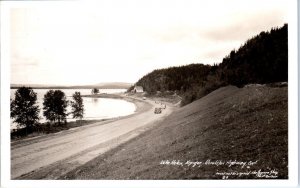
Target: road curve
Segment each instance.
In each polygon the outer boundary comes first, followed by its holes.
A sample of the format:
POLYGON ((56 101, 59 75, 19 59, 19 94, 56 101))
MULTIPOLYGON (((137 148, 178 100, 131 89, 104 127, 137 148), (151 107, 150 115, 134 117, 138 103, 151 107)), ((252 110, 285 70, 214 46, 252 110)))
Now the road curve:
POLYGON ((154 108, 158 106, 154 101, 136 99, 137 103, 148 106, 147 110, 116 120, 109 120, 105 122, 100 122, 59 132, 53 134, 31 139, 25 139, 20 142, 12 142, 11 147, 11 179, 56 179, 70 171, 103 153, 133 138, 152 127, 167 116, 173 111, 173 107, 167 104, 167 108, 163 110, 161 114, 154 114, 154 108))

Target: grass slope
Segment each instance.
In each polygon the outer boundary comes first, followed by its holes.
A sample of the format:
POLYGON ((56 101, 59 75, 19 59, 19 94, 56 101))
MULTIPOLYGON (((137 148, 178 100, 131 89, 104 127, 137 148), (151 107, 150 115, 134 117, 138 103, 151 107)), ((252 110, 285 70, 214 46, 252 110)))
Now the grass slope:
MULTIPOLYGON (((268 171, 275 169, 278 173, 278 178, 288 178, 287 156, 288 150, 288 104, 287 87, 274 87, 253 85, 239 89, 239 88, 232 86, 223 87, 196 101, 186 106, 179 109, 173 113, 153 129, 126 143, 98 157, 84 165, 68 173, 61 179, 219 179, 223 177, 215 173, 220 172, 227 171, 231 172, 236 171, 242 172, 247 170, 268 171), (204 162, 209 159, 212 161, 219 160, 257 161, 257 164, 253 165, 249 169, 236 166, 229 167, 225 166, 204 165, 200 167, 169 165, 160 165, 161 160, 200 161, 204 162)), ((253 175, 247 176, 229 176, 229 178, 263 178, 253 175)))

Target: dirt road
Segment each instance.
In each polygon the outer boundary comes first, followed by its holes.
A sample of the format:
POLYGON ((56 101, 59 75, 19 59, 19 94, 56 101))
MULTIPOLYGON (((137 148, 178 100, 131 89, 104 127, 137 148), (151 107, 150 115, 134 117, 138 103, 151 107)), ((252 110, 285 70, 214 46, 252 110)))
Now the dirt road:
POLYGON ((136 99, 137 106, 143 106, 145 110, 136 113, 127 117, 124 117, 117 120, 110 120, 68 130, 53 134, 31 139, 27 139, 17 142, 13 142, 11 145, 11 179, 55 179, 107 151, 127 141, 154 126, 173 111, 173 107, 169 105, 163 110, 161 114, 154 114, 154 108, 160 105, 153 101, 136 99))

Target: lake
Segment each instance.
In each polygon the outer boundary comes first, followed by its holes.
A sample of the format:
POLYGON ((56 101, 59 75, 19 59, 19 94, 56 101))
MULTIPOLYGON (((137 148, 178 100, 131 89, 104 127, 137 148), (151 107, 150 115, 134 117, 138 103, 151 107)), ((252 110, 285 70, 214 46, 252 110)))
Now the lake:
MULTIPOLYGON (((103 119, 117 117, 124 116, 132 114, 136 110, 136 106, 132 103, 128 102, 124 100, 117 99, 101 98, 95 98, 83 97, 84 109, 84 120, 88 120, 103 119)), ((41 116, 40 123, 47 122, 43 115, 43 100, 44 96, 49 89, 33 89, 37 94, 37 102, 40 107, 40 118, 41 116)), ((81 93, 81 95, 86 95, 91 94, 91 89, 59 89, 64 92, 67 97, 67 100, 72 100, 72 95, 77 91, 81 93)), ((100 89, 99 91, 102 93, 122 93, 126 91, 126 89, 100 89)), ((11 98, 14 98, 15 93, 17 89, 11 89, 10 94, 11 98)), ((71 115, 66 118, 69 122, 74 120, 71 115)), ((11 120, 12 125, 11 128, 17 128, 11 120)), ((66 111, 70 112, 71 108, 69 105, 66 111)))

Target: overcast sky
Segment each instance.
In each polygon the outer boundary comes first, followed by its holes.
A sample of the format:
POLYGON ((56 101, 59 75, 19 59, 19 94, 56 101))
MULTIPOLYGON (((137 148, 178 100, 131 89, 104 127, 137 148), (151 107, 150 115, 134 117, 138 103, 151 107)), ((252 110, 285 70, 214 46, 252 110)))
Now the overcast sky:
POLYGON ((67 85, 90 84, 102 82, 113 82, 117 81, 134 83, 141 77, 155 69, 194 63, 212 64, 221 62, 224 56, 228 54, 232 49, 238 49, 246 40, 263 31, 269 30, 273 27, 281 27, 284 23, 288 23, 288 9, 286 0, 188 0, 109 0, 85 3, 76 1, 42 2, 29 6, 11 9, 11 83, 20 84, 32 83, 37 84, 52 84, 67 85))

